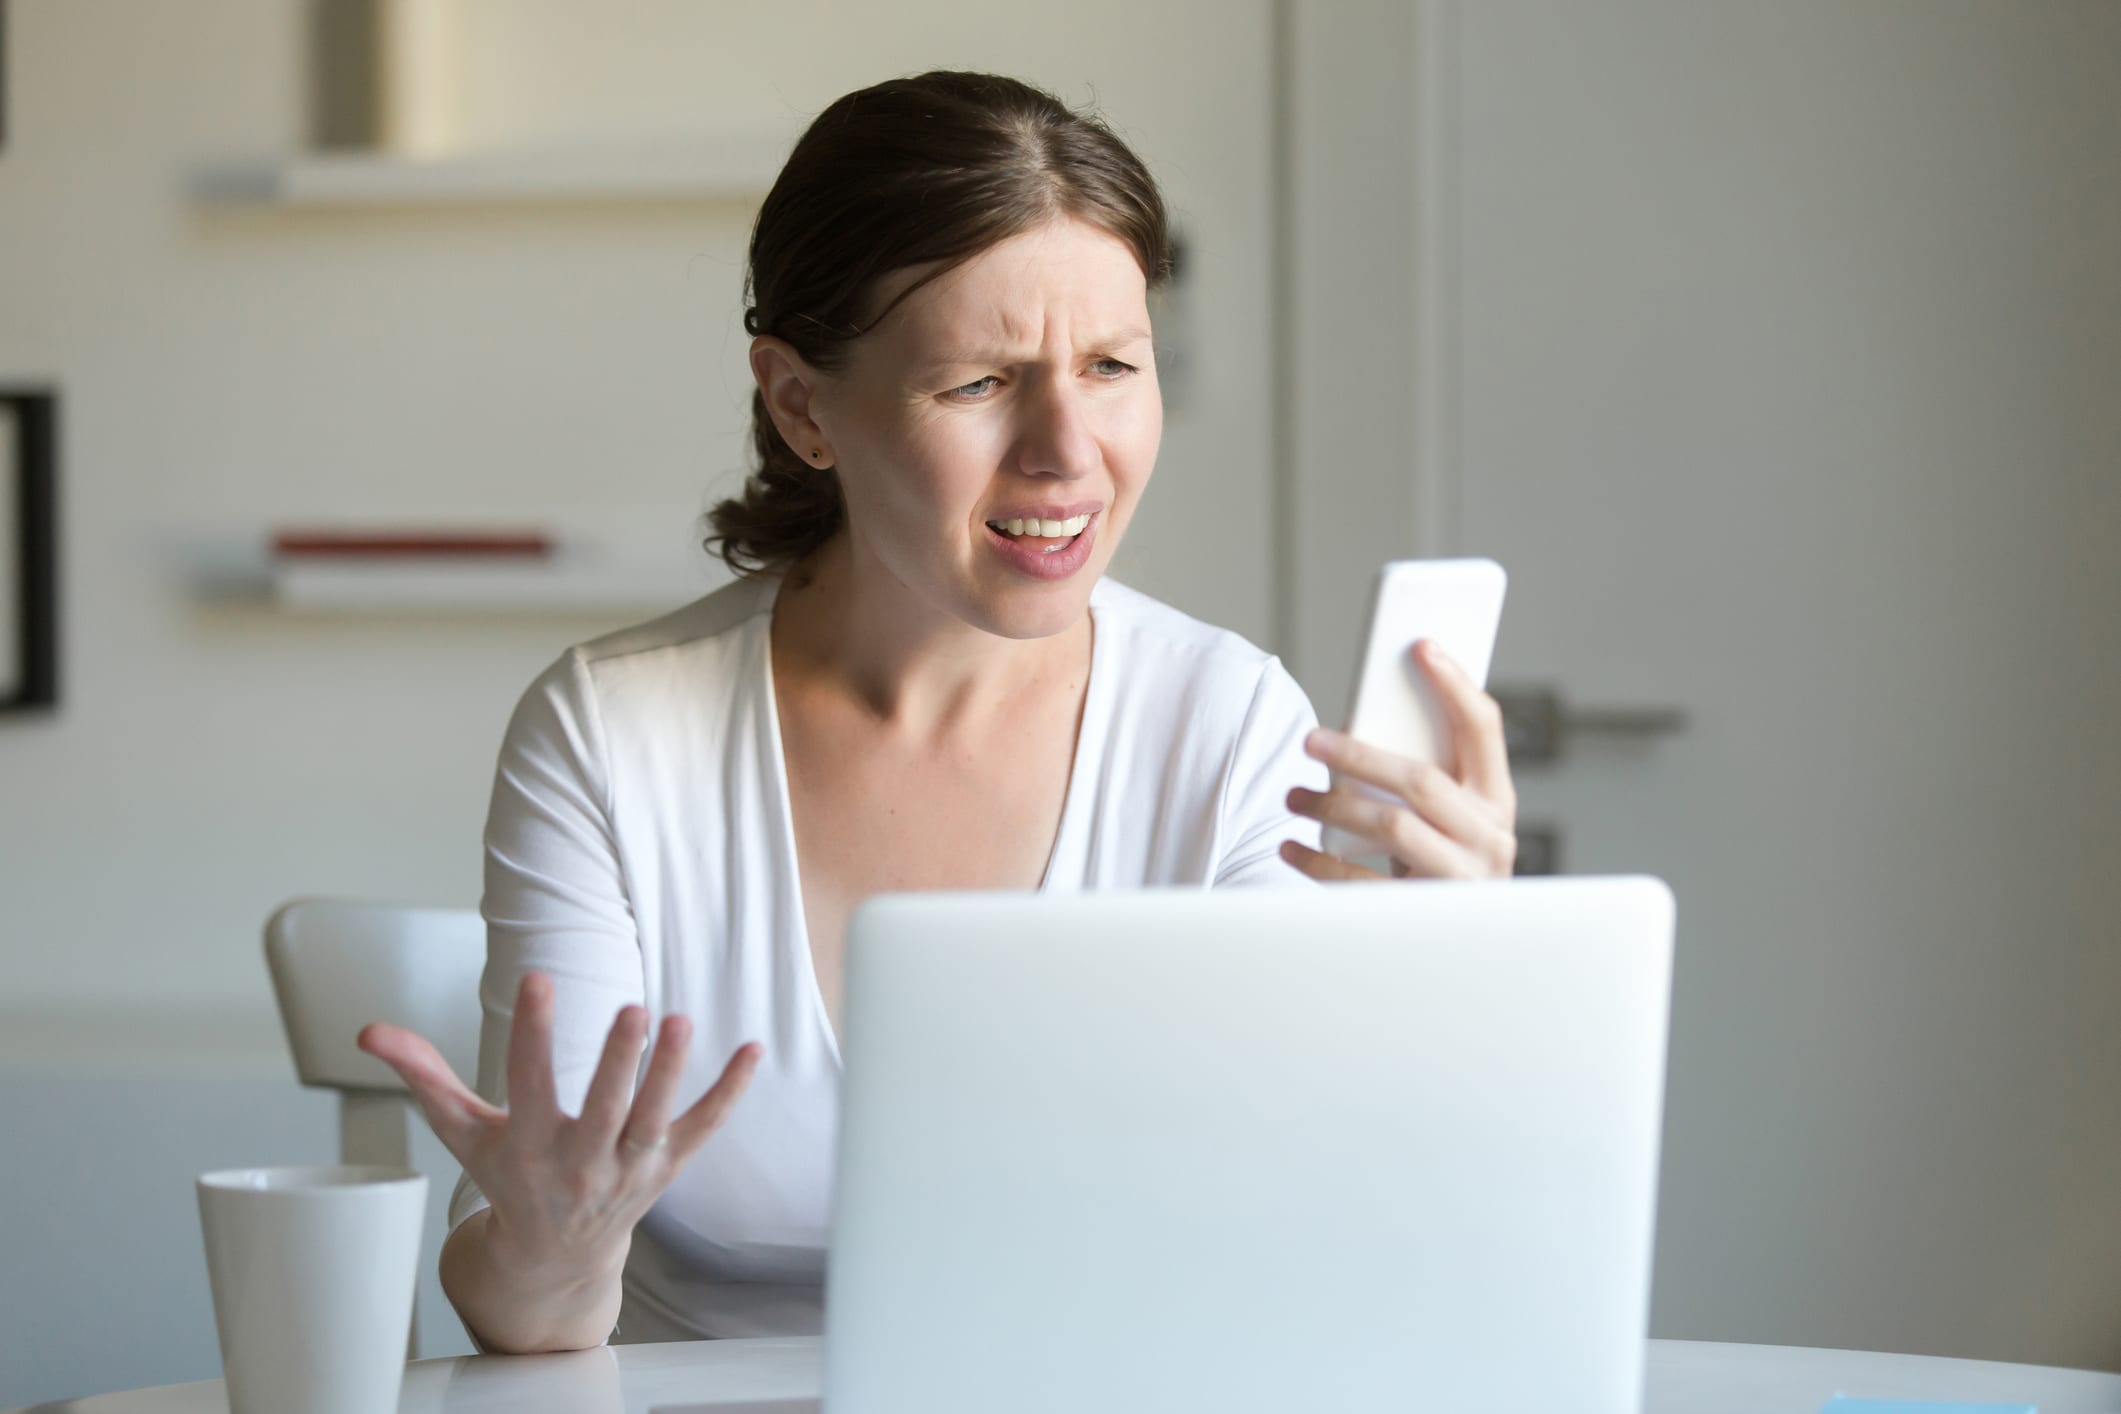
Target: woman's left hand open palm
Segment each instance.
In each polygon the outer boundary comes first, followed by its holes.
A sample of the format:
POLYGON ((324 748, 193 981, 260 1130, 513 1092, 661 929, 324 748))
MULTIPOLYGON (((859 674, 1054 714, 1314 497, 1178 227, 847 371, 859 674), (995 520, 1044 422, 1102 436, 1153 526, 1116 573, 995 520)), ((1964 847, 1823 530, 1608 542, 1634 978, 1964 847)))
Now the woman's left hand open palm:
MULTIPOLYGON (((1290 810, 1375 842, 1391 863, 1392 876, 1470 879, 1509 877, 1516 861, 1516 797, 1509 767, 1500 707, 1458 664, 1426 640, 1411 651, 1434 685, 1449 722, 1456 760, 1455 771, 1402 756, 1320 727, 1306 738, 1305 752, 1335 771, 1340 781, 1325 793, 1298 787, 1287 796, 1290 810), (1352 787, 1353 780, 1378 788, 1393 798, 1386 801, 1352 787)), ((1386 875, 1292 840, 1284 842, 1280 854, 1292 866, 1320 881, 1380 880, 1386 875)))

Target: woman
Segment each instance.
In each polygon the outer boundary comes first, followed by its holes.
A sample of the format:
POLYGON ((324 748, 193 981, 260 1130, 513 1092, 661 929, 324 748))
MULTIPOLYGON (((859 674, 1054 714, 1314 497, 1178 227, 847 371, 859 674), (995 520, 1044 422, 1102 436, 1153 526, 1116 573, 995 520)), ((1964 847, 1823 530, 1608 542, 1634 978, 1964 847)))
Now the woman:
POLYGON ((445 1290, 483 1346, 508 1351, 571 1349, 605 1340, 795 1333, 818 1330, 839 1061, 835 1034, 846 918, 864 896, 902 888, 1034 889, 1301 882, 1376 876, 1290 837, 1332 822, 1376 840, 1404 875, 1508 873, 1514 808, 1495 705, 1447 663, 1427 662, 1467 744, 1457 777, 1318 733, 1307 698, 1272 656, 1101 577, 1153 471, 1162 426, 1146 294, 1168 272, 1164 206, 1146 169, 1103 124, 1007 78, 939 72, 879 85, 838 100, 807 130, 761 209, 751 247, 755 477, 709 518, 739 581, 662 619, 573 649, 530 687, 503 741, 487 832, 485 1023, 477 1094, 411 1032, 374 1025, 361 1044, 397 1068, 463 1169, 441 1262, 445 1290), (1406 805, 1298 786, 1323 763, 1399 793, 1406 805))

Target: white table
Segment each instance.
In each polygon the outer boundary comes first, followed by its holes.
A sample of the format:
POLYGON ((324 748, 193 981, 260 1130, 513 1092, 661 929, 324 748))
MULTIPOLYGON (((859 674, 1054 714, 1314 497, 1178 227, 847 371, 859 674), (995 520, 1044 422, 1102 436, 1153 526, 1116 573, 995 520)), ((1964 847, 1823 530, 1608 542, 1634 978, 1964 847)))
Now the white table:
MULTIPOLYGON (((822 1346, 815 1337, 621 1346, 554 1356, 468 1356, 417 1362, 408 1369, 399 1414, 644 1414, 655 1405, 684 1403, 743 1404, 814 1397, 820 1388, 822 1346)), ((1987 1362, 1803 1348, 1652 1340, 1648 1344, 1645 1414, 1815 1414, 1830 1394, 2037 1404, 2041 1414, 2121 1414, 2121 1375, 1987 1362)), ((226 1414, 222 1383, 209 1380, 43 1405, 16 1414, 226 1414)))

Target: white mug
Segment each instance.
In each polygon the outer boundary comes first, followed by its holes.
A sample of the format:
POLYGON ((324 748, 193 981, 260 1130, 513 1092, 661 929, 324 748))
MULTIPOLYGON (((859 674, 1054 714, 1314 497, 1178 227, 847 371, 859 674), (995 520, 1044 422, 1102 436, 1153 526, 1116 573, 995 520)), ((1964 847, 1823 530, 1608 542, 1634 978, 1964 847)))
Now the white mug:
POLYGON ((405 1366, 426 1202, 427 1179, 410 1169, 374 1166, 317 1166, 226 1170, 202 1175, 197 1182, 202 1228, 231 1414, 394 1414, 405 1366))

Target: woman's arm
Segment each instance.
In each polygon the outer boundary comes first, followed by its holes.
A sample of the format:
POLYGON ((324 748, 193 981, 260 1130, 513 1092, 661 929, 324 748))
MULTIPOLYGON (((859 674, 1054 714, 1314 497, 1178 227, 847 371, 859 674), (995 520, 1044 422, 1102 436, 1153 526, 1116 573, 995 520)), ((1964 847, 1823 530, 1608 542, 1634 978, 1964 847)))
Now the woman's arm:
POLYGON ((440 1276, 444 1291, 482 1352, 511 1354, 582 1349, 602 1343, 615 1327, 622 1299, 621 1271, 630 1242, 602 1261, 554 1270, 540 1264, 533 1255, 510 1252, 505 1236, 492 1232, 492 1208, 476 1211, 450 1234, 441 1251, 440 1276))
POLYGON ((370 1026, 359 1044, 400 1071, 436 1135, 464 1167, 440 1266, 444 1289, 474 1337, 494 1350, 522 1352, 584 1348, 606 1340, 618 1316, 623 1266, 636 1224, 749 1083, 759 1048, 739 1047, 716 1084, 683 1115, 670 1119, 691 1039, 686 1018, 666 1015, 644 1071, 642 1061, 652 1022, 643 1006, 644 964, 611 816, 601 722, 587 665, 575 651, 539 677, 516 708, 501 747, 486 831, 486 885, 482 908, 488 927, 478 1089, 467 1086, 424 1038, 396 1026, 370 1026))
POLYGON ((1286 797, 1292 784, 1327 785, 1327 772, 1305 754, 1304 740, 1318 721, 1308 697, 1278 659, 1269 659, 1263 666, 1232 749, 1217 807, 1217 852, 1211 882, 1215 887, 1256 885, 1301 886, 1311 882, 1282 855, 1283 842, 1293 839, 1315 848, 1320 842, 1320 827, 1290 810, 1286 797))

